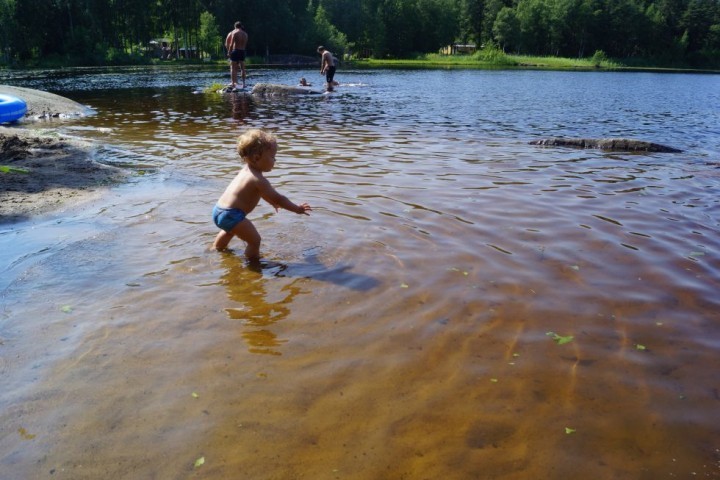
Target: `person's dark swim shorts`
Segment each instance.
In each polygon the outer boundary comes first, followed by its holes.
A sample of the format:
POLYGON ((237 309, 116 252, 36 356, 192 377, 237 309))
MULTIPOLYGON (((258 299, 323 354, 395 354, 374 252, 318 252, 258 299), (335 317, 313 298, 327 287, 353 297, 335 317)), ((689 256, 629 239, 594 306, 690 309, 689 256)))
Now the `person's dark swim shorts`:
POLYGON ((234 62, 241 62, 245 61, 246 54, 244 49, 235 49, 230 52, 230 60, 234 62))

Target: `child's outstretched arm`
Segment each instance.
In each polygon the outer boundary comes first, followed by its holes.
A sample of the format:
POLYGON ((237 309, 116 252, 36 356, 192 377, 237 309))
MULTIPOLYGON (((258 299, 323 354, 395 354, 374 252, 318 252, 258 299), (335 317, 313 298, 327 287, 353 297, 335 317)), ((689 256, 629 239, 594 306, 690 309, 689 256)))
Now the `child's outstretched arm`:
POLYGON ((262 180, 259 185, 261 197, 275 208, 277 212, 281 208, 299 214, 309 215, 308 212, 312 210, 309 204, 305 203, 297 205, 291 201, 285 196, 276 191, 265 178, 262 180))

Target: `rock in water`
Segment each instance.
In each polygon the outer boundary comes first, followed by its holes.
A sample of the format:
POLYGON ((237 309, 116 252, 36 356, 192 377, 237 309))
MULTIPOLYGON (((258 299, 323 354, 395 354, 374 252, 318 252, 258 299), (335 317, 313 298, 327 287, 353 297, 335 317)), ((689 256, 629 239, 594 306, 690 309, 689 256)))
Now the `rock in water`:
POLYGON ((530 144, 544 146, 554 146, 584 148, 590 148, 614 151, 619 151, 634 152, 641 151, 646 152, 679 153, 683 150, 656 143, 638 140, 622 138, 587 139, 577 138, 549 137, 550 138, 531 141, 530 144))
POLYGON ((253 95, 264 96, 281 96, 304 95, 316 95, 322 93, 304 87, 300 87, 278 84, 258 83, 253 88, 251 92, 253 95))

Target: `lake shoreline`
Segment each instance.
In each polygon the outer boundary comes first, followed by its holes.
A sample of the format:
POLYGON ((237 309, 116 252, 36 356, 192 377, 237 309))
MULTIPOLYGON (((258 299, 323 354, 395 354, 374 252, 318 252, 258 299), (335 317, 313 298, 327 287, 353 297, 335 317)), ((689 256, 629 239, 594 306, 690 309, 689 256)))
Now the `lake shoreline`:
POLYGON ((574 59, 564 59, 567 63, 563 65, 528 62, 515 62, 511 64, 496 64, 491 62, 473 61, 469 59, 461 59, 445 62, 434 60, 354 60, 347 63, 353 67, 361 68, 436 69, 448 69, 509 70, 535 70, 569 72, 585 71, 590 72, 617 72, 640 73, 685 73, 708 74, 720 74, 720 69, 678 68, 664 67, 659 66, 651 67, 636 67, 620 65, 611 67, 607 66, 595 66, 576 64, 574 59))
MULTIPOLYGON (((502 70, 588 71, 671 73, 695 73, 720 74, 720 68, 714 67, 701 68, 688 66, 668 66, 648 64, 644 66, 627 65, 615 59, 610 59, 597 65, 592 64, 591 57, 580 58, 558 57, 541 57, 506 54, 506 61, 478 60, 466 55, 449 55, 429 54, 433 58, 419 59, 377 59, 369 58, 340 60, 339 70, 346 68, 421 68, 434 69, 457 68, 502 70)), ((278 55, 279 59, 269 61, 261 57, 249 57, 246 62, 247 71, 255 69, 300 69, 315 68, 320 62, 311 62, 309 57, 303 57, 302 62, 296 59, 297 55, 278 55)), ((158 61, 151 61, 141 66, 152 67, 175 67, 206 66, 227 67, 227 61, 223 59, 208 61, 177 59, 158 61)), ((6 66, 0 68, 11 70, 40 69, 57 69, 66 68, 51 63, 47 64, 6 66)), ((78 66, 78 68, 137 68, 139 64, 78 66)))
POLYGON ((96 197, 100 189, 120 181, 127 175, 122 169, 102 164, 94 160, 97 145, 85 139, 60 134, 52 123, 42 123, 49 128, 39 129, 35 121, 49 119, 53 122, 85 115, 88 111, 87 107, 64 97, 38 90, 0 85, 0 92, 16 96, 25 100, 29 109, 23 121, 0 129, 0 224, 13 223, 64 208, 70 208, 96 197))

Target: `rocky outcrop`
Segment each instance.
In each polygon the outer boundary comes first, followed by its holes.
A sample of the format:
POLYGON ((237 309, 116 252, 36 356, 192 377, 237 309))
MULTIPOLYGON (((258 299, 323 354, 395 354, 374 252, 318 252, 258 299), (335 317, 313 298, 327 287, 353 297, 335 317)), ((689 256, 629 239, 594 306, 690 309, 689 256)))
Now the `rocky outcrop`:
POLYGON ((660 144, 638 140, 621 138, 586 139, 576 138, 550 137, 552 138, 536 140, 528 142, 533 145, 548 146, 554 146, 595 149, 630 152, 648 152, 679 153, 683 151, 681 150, 660 144))
POLYGON ((252 95, 263 96, 284 96, 307 95, 317 95, 323 93, 318 91, 310 89, 306 87, 264 83, 257 83, 251 91, 252 95))
POLYGON ((33 89, 4 85, 0 85, 0 93, 12 95, 22 99, 27 103, 27 111, 23 120, 69 119, 84 116, 93 112, 90 108, 67 98, 47 92, 33 89))

